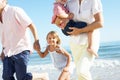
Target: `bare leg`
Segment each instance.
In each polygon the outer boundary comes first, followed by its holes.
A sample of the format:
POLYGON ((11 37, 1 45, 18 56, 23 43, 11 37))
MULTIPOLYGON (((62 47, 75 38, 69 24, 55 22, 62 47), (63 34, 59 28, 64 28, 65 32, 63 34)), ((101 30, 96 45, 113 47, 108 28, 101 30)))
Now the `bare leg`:
POLYGON ((96 56, 97 58, 98 56, 98 54, 94 52, 93 48, 92 50, 93 43, 92 36, 93 30, 92 32, 88 32, 88 49, 87 47, 88 52, 96 56))
POLYGON ((60 75, 58 80, 70 80, 70 75, 69 71, 62 71, 61 75, 60 75))
POLYGON ((63 19, 61 26, 62 26, 62 29, 64 29, 69 21, 69 19, 63 19))
POLYGON ((33 77, 33 80, 49 80, 49 78, 48 73, 32 73, 33 77))

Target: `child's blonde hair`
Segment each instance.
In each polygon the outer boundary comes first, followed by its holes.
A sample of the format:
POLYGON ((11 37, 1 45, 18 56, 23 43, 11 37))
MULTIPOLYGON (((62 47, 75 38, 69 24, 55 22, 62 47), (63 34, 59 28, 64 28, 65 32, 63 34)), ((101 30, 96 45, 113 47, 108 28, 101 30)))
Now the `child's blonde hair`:
POLYGON ((60 46, 61 40, 57 32, 55 31, 50 31, 47 35, 46 40, 48 38, 48 34, 49 36, 50 34, 55 36, 57 39, 57 44, 59 44, 60 46))

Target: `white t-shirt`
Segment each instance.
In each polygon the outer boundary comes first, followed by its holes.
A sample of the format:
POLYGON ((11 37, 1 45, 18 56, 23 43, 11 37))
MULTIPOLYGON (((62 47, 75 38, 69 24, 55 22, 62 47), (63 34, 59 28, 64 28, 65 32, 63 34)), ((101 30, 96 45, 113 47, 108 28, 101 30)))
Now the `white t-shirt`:
MULTIPOLYGON (((89 24, 93 22, 95 20, 94 17, 95 14, 102 11, 102 7, 101 2, 100 0, 82 0, 81 5, 79 5, 79 0, 70 0, 69 2, 68 0, 67 6, 68 10, 72 13, 74 14, 74 16, 73 20, 76 21, 83 21, 89 24)), ((88 42, 87 38, 88 40, 87 33, 83 33, 77 36, 71 36, 71 42, 72 42, 79 45, 86 44, 88 42)), ((99 29, 95 29, 97 30, 94 30, 93 36, 93 40, 96 46, 99 46, 98 41, 99 43, 99 29)))
POLYGON ((21 8, 11 6, 7 5, 4 9, 2 14, 3 22, 2 24, 0 21, 1 33, 1 37, 2 47, 5 47, 4 51, 5 55, 6 56, 11 57, 9 56, 15 55, 25 50, 32 50, 32 46, 30 44, 30 38, 27 37, 29 37, 27 33, 28 24, 29 26, 32 22, 31 20, 21 8))

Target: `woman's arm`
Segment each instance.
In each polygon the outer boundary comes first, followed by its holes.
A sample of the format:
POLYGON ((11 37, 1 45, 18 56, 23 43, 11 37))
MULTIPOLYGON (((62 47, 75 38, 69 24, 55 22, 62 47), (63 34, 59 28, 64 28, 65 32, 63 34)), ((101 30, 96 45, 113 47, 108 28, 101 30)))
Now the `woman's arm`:
POLYGON ((79 29, 74 27, 70 27, 70 29, 74 30, 70 32, 67 32, 68 34, 73 35, 77 35, 81 33, 93 31, 95 29, 104 27, 103 26, 103 16, 101 12, 99 13, 97 13, 94 15, 95 21, 87 26, 87 27, 79 29))

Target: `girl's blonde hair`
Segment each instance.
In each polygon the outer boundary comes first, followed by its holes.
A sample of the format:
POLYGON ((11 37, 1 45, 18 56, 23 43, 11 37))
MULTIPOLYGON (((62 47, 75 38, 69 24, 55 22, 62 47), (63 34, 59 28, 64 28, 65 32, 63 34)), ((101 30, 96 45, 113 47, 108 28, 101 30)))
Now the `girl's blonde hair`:
POLYGON ((49 36, 50 34, 55 36, 56 39, 57 37, 57 44, 61 45, 59 44, 61 44, 61 40, 57 32, 55 31, 50 31, 47 35, 46 40, 48 38, 48 34, 49 36))

